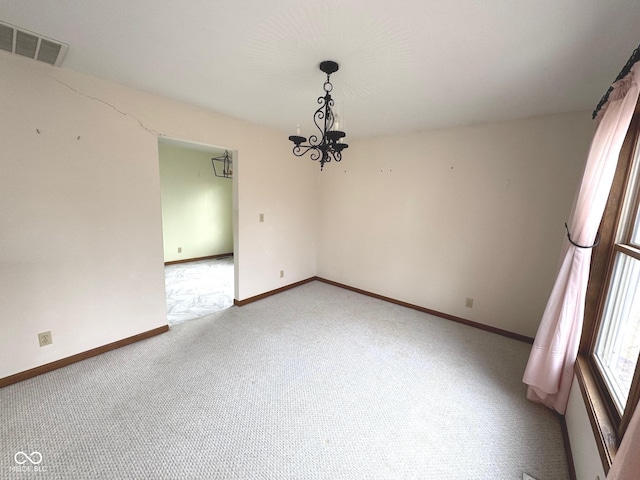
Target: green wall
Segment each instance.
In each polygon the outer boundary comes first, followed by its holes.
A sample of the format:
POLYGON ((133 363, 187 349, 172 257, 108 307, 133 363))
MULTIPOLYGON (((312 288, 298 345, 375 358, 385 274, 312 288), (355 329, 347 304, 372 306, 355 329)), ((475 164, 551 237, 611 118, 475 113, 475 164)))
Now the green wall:
POLYGON ((164 255, 165 262, 229 253, 233 252, 232 203, 232 180, 215 177, 211 162, 212 153, 160 144, 159 149, 164 255))

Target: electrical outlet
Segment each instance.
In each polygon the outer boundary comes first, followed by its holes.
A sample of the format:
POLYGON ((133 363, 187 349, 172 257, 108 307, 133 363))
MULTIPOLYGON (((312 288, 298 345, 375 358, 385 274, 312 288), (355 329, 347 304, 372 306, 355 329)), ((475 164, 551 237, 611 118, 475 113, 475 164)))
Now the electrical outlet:
POLYGON ((264 222, 264 215, 265 214, 261 213, 259 215, 259 220, 260 222, 264 222))
POLYGON ((473 302, 474 302, 473 298, 466 298, 465 307, 470 308, 474 307, 473 306, 473 302))
POLYGON ((179 252, 177 253, 182 253, 182 247, 178 247, 177 251, 179 252))
POLYGON ((280 278, 284 278, 284 270, 281 270, 280 273, 280 278))
POLYGON ((43 332, 38 334, 39 343, 40 347, 41 347, 52 344, 52 336, 50 331, 46 331, 48 332, 43 332))

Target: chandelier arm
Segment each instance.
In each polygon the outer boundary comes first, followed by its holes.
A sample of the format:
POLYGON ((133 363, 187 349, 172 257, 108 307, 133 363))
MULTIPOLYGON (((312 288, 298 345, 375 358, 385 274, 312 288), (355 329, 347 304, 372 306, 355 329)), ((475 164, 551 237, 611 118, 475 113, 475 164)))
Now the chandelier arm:
MULTIPOLYGON (((323 127, 325 123, 324 118, 325 120, 326 98, 321 96, 317 101, 320 106, 314 113, 313 119, 316 126, 320 133, 320 138, 324 139, 324 132, 323 127)), ((317 142, 317 136, 312 136, 315 137, 317 142)), ((322 143, 321 141, 318 145, 322 143)))
POLYGON ((307 145, 301 144, 293 147, 293 155, 300 157, 311 151, 310 158, 311 160, 315 161, 319 160, 322 156, 322 151, 315 145, 307 145))
POLYGON ((320 149, 316 148, 314 148, 311 153, 309 158, 313 161, 316 161, 322 158, 322 152, 320 149))
POLYGON ((332 160, 336 162, 340 162, 342 159, 342 153, 337 151, 330 149, 327 151, 327 155, 324 162, 327 163, 331 162, 332 160))
POLYGON ((334 116, 331 107, 335 104, 330 94, 327 92, 324 96, 318 97, 317 103, 321 106, 314 112, 314 122, 320 133, 321 141, 317 144, 319 145, 327 143, 326 136, 326 132, 330 130, 334 122, 334 116))
POLYGON ((319 148, 322 144, 323 142, 318 140, 318 136, 316 135, 311 135, 308 141, 309 145, 315 148, 319 148))
POLYGON ((332 129, 334 124, 334 120, 335 120, 332 107, 334 106, 334 102, 330 95, 327 93, 328 100, 326 103, 326 112, 325 119, 324 136, 326 140, 326 133, 332 129))

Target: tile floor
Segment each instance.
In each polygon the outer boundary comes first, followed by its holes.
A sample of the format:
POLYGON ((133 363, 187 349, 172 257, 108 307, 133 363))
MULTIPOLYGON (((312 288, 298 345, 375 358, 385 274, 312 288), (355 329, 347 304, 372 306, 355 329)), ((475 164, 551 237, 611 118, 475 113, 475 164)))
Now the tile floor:
POLYGON ((233 305, 234 289, 234 273, 233 256, 220 258, 196 261, 165 266, 165 280, 167 299, 167 310, 168 322, 171 326, 227 308, 233 305))

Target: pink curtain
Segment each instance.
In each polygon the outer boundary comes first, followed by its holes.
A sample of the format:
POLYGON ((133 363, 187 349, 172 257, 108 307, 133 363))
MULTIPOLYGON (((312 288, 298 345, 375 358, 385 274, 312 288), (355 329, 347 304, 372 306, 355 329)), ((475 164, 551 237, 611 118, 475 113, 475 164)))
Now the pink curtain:
POLYGON ((635 410, 634 414, 621 443, 620 447, 615 457, 611 468, 605 480, 636 480, 640 479, 640 402, 635 410))
MULTIPOLYGON (((531 400, 544 404, 564 415, 573 377, 582 327, 586 290, 590 266, 592 249, 575 247, 565 237, 558 274, 539 327, 524 375, 523 382, 529 385, 527 397, 531 400)), ((637 63, 626 77, 615 84, 592 141, 583 176, 568 224, 568 228, 573 242, 583 246, 593 245, 608 197, 616 168, 619 154, 638 99, 640 78, 640 63, 637 63)))

